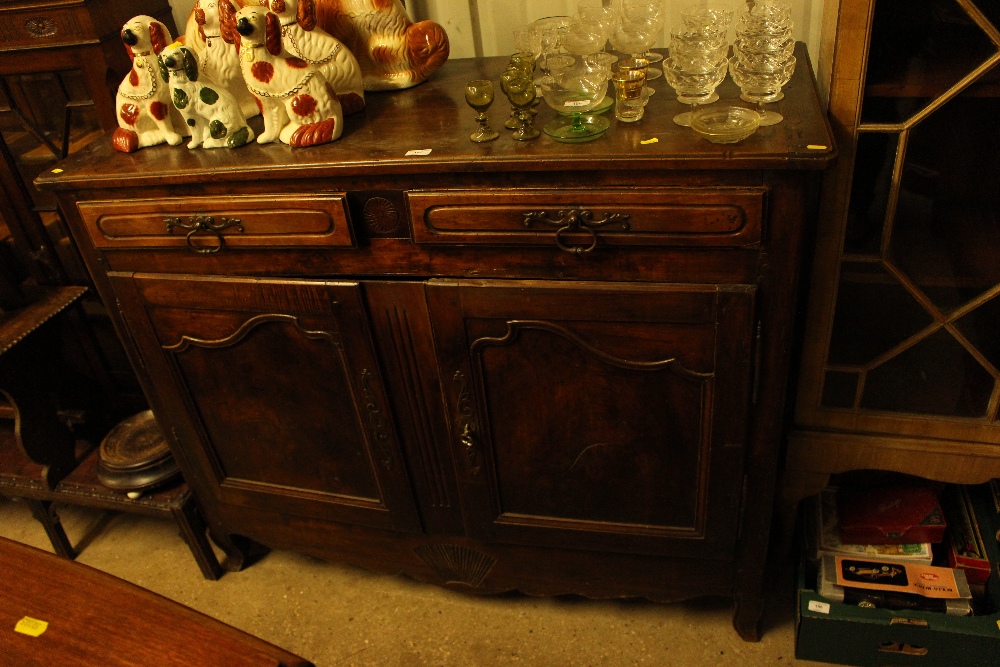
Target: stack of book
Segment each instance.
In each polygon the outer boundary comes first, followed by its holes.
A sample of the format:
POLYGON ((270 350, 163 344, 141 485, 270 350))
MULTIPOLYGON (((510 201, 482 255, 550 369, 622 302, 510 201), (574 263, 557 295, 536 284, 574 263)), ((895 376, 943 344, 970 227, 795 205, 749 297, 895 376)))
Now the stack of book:
POLYGON ((972 596, 969 585, 984 582, 989 575, 989 564, 964 487, 950 487, 943 496, 945 503, 943 507, 935 490, 924 486, 887 486, 875 488, 826 488, 820 496, 815 519, 815 554, 819 562, 818 590, 824 597, 865 607, 937 611, 953 615, 972 614, 972 596), (947 558, 947 567, 933 567, 937 543, 939 565, 947 558), (946 509, 952 528, 947 530, 946 509))

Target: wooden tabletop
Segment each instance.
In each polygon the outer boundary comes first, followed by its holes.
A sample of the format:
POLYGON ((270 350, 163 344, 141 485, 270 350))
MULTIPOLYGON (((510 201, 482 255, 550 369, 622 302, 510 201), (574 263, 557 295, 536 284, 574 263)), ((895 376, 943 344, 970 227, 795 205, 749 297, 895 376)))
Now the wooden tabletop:
POLYGON ((3 582, 0 597, 0 664, 20 666, 102 667, 154 665, 165 667, 191 667, 200 665, 308 667, 311 663, 275 646, 154 593, 87 566, 0 537, 0 576, 3 582), (37 638, 22 631, 41 628, 38 621, 48 624, 37 638))
MULTIPOLYGON (((576 144, 559 143, 544 135, 532 141, 518 142, 502 126, 511 108, 500 92, 489 112, 492 125, 502 133, 498 140, 476 145, 468 137, 476 129, 475 113, 464 101, 464 86, 471 79, 488 78, 497 81, 509 58, 451 59, 425 82, 409 90, 366 93, 367 109, 346 119, 343 137, 335 142, 311 148, 291 148, 282 144, 250 145, 237 149, 194 149, 163 145, 125 154, 113 151, 108 134, 60 164, 60 172, 44 172, 35 182, 45 189, 114 187, 126 177, 130 184, 195 183, 226 178, 226 174, 256 172, 260 178, 292 178, 296 176, 452 172, 488 172, 550 170, 685 169, 825 169, 836 153, 828 122, 817 97, 813 72, 803 43, 796 47, 797 66, 794 76, 784 89, 784 99, 770 106, 784 115, 784 122, 761 129, 739 144, 713 144, 671 120, 685 109, 663 77, 651 83, 657 94, 652 95, 642 121, 626 124, 613 121, 606 135, 594 141, 576 144), (429 150, 429 155, 407 156, 408 150, 429 150)), ((737 85, 728 77, 719 88, 720 104, 751 105, 740 100, 737 85)), ((542 101, 534 126, 539 128, 556 114, 542 101)), ((262 121, 258 116, 251 123, 258 129, 262 121)))

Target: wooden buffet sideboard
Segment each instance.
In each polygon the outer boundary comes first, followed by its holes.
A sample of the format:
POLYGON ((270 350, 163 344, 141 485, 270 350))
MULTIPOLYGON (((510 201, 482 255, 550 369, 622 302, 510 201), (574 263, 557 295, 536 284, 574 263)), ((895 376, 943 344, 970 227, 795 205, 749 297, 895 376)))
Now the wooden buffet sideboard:
MULTIPOLYGON (((474 592, 573 593, 597 597, 643 596, 666 602, 710 593, 734 597, 734 625, 745 639, 756 638, 784 410, 801 245, 809 224, 809 185, 836 153, 802 44, 798 69, 779 106, 786 120, 737 145, 713 145, 670 120, 682 107, 661 84, 641 123, 613 126, 600 140, 574 145, 550 141, 470 143, 476 116, 463 100, 465 82, 500 75, 505 59, 452 60, 424 84, 403 92, 370 94, 365 114, 349 118, 341 141, 310 149, 252 145, 235 151, 157 147, 124 156, 99 141, 37 179, 40 187, 55 191, 100 292, 108 304, 145 392, 214 531, 474 592)), ((508 111, 498 100, 491 115, 499 126, 508 111)), ((729 80, 719 92, 733 101, 739 92, 729 80)), ((542 104, 538 126, 554 114, 542 104)))

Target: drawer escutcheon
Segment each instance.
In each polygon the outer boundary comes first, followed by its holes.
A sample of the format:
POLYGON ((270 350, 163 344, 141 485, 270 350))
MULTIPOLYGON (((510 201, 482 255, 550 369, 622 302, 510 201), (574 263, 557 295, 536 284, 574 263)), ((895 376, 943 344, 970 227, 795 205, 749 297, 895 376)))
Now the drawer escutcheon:
POLYGON ((575 254, 581 254, 593 251, 599 241, 595 230, 607 227, 612 228, 616 227, 623 231, 628 231, 630 214, 606 212, 601 220, 595 220, 593 211, 586 209, 567 209, 556 211, 556 219, 550 218, 547 211, 533 211, 524 213, 523 222, 525 226, 529 227, 536 222, 559 228, 555 234, 556 245, 562 250, 575 254), (584 231, 590 234, 592 242, 588 245, 570 246, 563 243, 561 235, 565 233, 579 232, 584 231))
POLYGON ((233 228, 240 232, 244 231, 242 220, 235 218, 221 218, 217 224, 213 216, 199 215, 191 215, 186 223, 181 221, 180 217, 170 217, 164 218, 167 232, 172 234, 176 226, 189 231, 186 236, 187 247, 194 252, 201 254, 209 254, 219 252, 225 245, 225 240, 221 232, 226 229, 233 228), (205 232, 214 235, 218 242, 216 246, 198 246, 193 244, 191 239, 200 232, 205 232))

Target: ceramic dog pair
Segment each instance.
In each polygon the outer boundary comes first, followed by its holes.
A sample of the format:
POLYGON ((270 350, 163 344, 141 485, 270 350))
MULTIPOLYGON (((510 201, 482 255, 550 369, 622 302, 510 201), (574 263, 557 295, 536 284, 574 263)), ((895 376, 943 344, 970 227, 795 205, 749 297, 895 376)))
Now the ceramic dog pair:
POLYGON ((149 146, 165 143, 178 146, 189 135, 188 148, 240 147, 255 137, 233 95, 224 87, 199 73, 197 57, 188 49, 178 43, 174 43, 166 26, 149 16, 141 15, 130 20, 122 29, 122 39, 132 58, 132 69, 120 85, 116 101, 119 125, 113 136, 113 146, 119 151, 130 152, 149 146))

